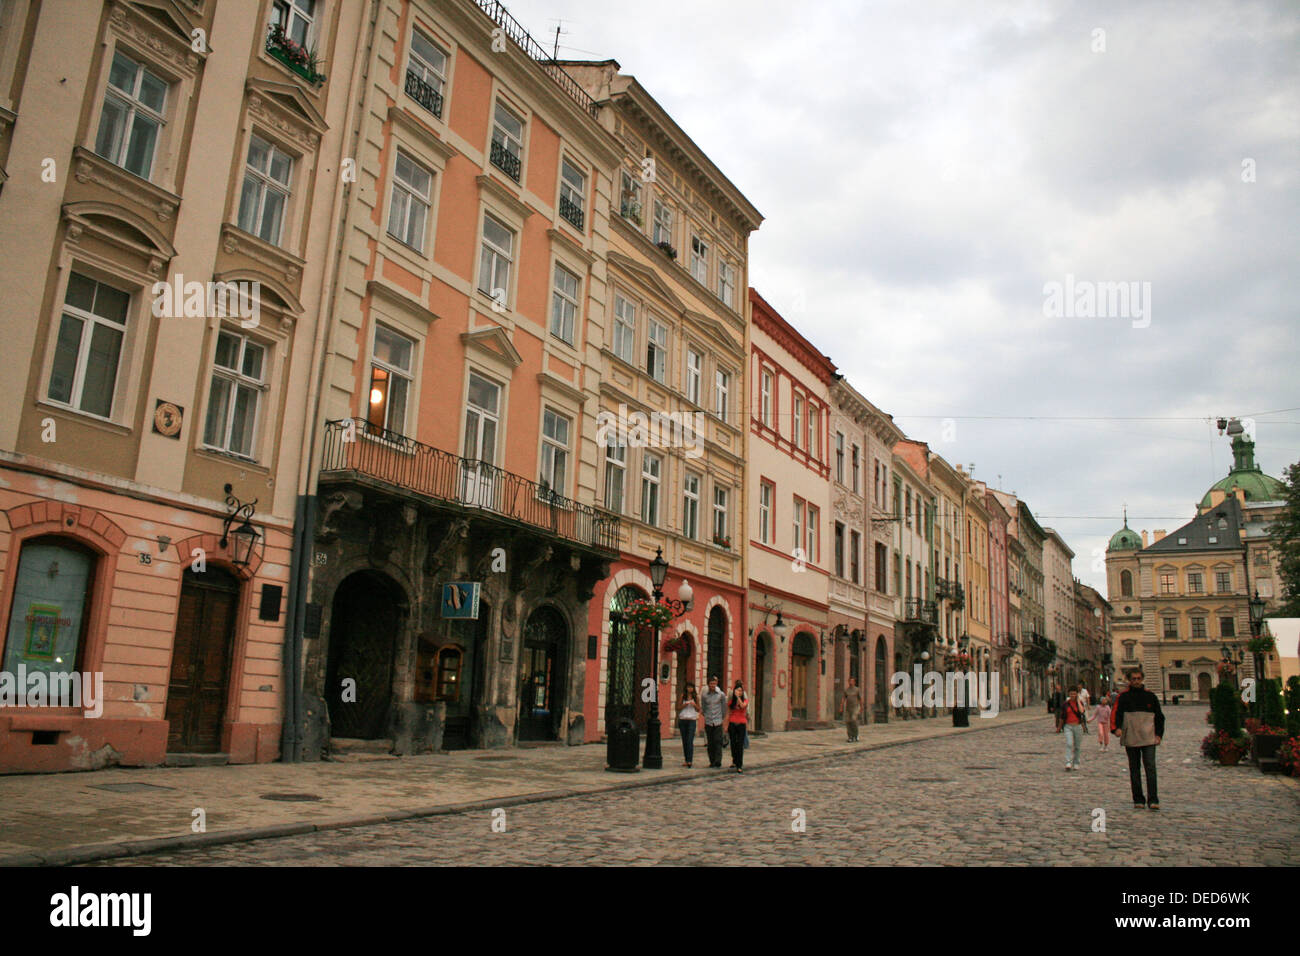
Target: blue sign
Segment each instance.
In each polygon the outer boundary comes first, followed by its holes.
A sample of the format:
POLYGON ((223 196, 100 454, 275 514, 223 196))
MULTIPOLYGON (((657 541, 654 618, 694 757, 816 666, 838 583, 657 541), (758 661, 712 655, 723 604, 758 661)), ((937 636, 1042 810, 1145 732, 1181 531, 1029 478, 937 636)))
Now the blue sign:
POLYGON ((443 587, 441 606, 441 617, 451 619, 475 620, 479 617, 480 582, 446 582, 443 587))

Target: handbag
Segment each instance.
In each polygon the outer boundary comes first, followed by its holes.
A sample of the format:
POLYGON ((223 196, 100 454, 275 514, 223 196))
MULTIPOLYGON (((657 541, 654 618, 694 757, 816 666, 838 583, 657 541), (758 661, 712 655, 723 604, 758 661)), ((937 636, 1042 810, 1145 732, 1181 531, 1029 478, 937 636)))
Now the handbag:
POLYGON ((750 745, 750 739, 747 726, 746 724, 744 732, 744 741, 743 748, 748 749, 750 745))

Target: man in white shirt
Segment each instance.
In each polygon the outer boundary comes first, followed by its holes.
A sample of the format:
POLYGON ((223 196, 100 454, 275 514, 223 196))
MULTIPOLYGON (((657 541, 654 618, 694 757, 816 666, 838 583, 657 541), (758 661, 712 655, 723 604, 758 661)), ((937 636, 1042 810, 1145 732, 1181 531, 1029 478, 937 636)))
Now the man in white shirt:
POLYGON ((722 744, 723 726, 726 714, 726 704, 727 696, 718 686, 718 676, 709 676, 706 692, 701 696, 701 707, 706 733, 707 749, 710 767, 718 768, 722 767, 722 744))

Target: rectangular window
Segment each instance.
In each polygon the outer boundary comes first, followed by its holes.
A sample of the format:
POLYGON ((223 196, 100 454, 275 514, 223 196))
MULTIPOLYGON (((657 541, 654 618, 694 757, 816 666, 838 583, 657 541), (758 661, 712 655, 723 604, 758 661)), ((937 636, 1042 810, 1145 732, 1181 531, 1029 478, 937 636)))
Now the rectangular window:
POLYGON ((550 332, 571 346, 575 343, 576 316, 579 308, 579 278, 574 274, 557 263, 555 267, 551 323, 550 332))
POLYGON ((818 564, 820 560, 819 550, 820 546, 820 534, 819 509, 810 504, 807 507, 807 543, 806 550, 808 563, 818 564))
POLYGON ((636 330, 636 310, 635 305, 616 295, 613 335, 613 351, 616 356, 629 364, 633 364, 636 330))
POLYGON ((290 194, 290 183, 292 168, 292 158, 257 135, 251 135, 248 150, 237 221, 240 229, 275 245, 280 245, 286 208, 290 194))
POLYGON ((735 268, 726 262, 719 263, 718 297, 729 307, 734 308, 736 273, 735 268))
POLYGON ((586 176, 580 169, 564 158, 561 165, 561 175, 559 211, 561 216, 581 232, 585 219, 586 176))
POLYGON ((653 242, 657 245, 664 243, 672 246, 673 222, 673 211, 667 204, 656 199, 654 205, 653 242))
POLYGON ((1177 639, 1178 636, 1177 617, 1163 617, 1163 637, 1166 639, 1177 639))
POLYGON ((1221 637, 1235 637, 1235 619, 1230 616, 1225 616, 1219 618, 1221 637))
POLYGON ((861 540, 860 533, 855 530, 851 530, 849 539, 850 555, 849 561, 850 565, 850 580, 855 584, 861 583, 860 576, 860 560, 861 540))
POLYGON ((819 411, 810 401, 808 409, 807 431, 808 435, 807 449, 810 456, 816 460, 820 460, 820 443, 819 411))
POLYGON ((797 496, 793 498, 792 521, 792 549, 799 549, 802 545, 803 540, 804 514, 805 502, 797 496))
POLYGON ((252 458, 260 397, 264 389, 265 365, 265 348, 244 336, 223 329, 218 332, 203 441, 206 446, 246 458, 252 458))
POLYGON ((836 442, 835 455, 836 481, 843 485, 844 481, 845 449, 845 439, 843 433, 836 431, 836 442))
POLYGON ((685 537, 694 540, 698 538, 698 519, 700 492, 700 476, 686 471, 683 481, 683 511, 682 532, 685 537))
POLYGON ((1191 691, 1191 675, 1186 673, 1169 673, 1169 689, 1175 691, 1179 690, 1186 691, 1191 691))
POLYGON ((490 154, 490 161, 515 181, 520 182, 522 164, 522 140, 524 132, 524 121, 499 101, 495 105, 490 154))
POLYGON ((403 435, 406 425, 406 412, 410 395, 413 370, 414 341, 382 325, 376 325, 372 364, 367 422, 376 429, 384 429, 403 435))
POLYGON ((834 539, 833 543, 834 553, 834 568, 836 576, 844 578, 845 558, 844 552, 845 544, 845 525, 837 520, 834 524, 834 539))
POLYGON ((719 368, 715 370, 715 389, 716 405, 715 409, 717 417, 725 422, 729 420, 729 395, 730 375, 728 371, 719 368))
POLYGON ((432 174, 399 149, 396 154, 395 173, 389 212, 388 234, 418 251, 423 251, 426 223, 431 204, 431 190, 432 174))
POLYGON ((905 523, 907 527, 911 527, 912 519, 912 501, 911 488, 905 489, 905 507, 904 511, 905 523))
POLYGON ((543 489, 552 491, 561 496, 565 495, 567 490, 566 478, 569 453, 569 444, 570 420, 547 407, 544 412, 542 436, 541 462, 539 483, 543 489))
POLYGON ((771 426, 772 412, 772 400, 773 378, 770 372, 763 370, 761 374, 761 388, 760 419, 764 425, 771 426))
POLYGON ((514 233, 490 215, 485 215, 484 220, 480 262, 479 290, 492 297, 494 301, 503 305, 507 304, 510 287, 510 277, 513 258, 513 247, 514 233))
POLYGON ((1163 572, 1159 574, 1160 586, 1160 594, 1171 594, 1175 593, 1175 574, 1172 572, 1163 572))
POLYGON ((1231 571, 1216 571, 1216 589, 1218 593, 1229 593, 1232 589, 1231 571))
POLYGON ((287 37, 303 48, 310 48, 312 44, 317 0, 272 0, 272 23, 282 27, 287 37))
POLYGON ((648 317, 647 324, 647 348, 646 371, 652 378, 661 383, 666 381, 666 363, 668 348, 668 328, 653 318, 648 317))
POLYGON ((702 369, 702 354, 688 348, 686 355, 685 384, 686 397, 693 403, 699 406, 701 395, 702 369))
POLYGON ((164 119, 168 83, 122 53, 116 51, 111 67, 96 139, 95 152, 117 165, 142 178, 149 180, 164 119))
POLYGON ((1203 616, 1194 616, 1191 618, 1192 632, 1192 639, 1205 639, 1207 636, 1207 619, 1203 616))
POLYGON ((643 464, 641 488, 641 520, 647 524, 655 526, 659 525, 659 489, 662 466, 662 458, 646 453, 643 458, 643 464))
POLYGON ((802 396, 794 395, 792 402, 792 417, 793 425, 792 429, 793 443, 796 447, 801 447, 803 439, 803 419, 804 401, 802 396))
POLYGON ((426 109, 441 119, 445 94, 448 59, 448 54, 417 28, 412 34, 412 42, 407 71, 406 92, 426 109))
POLYGON ((1202 593, 1202 574, 1198 572, 1188 572, 1188 591, 1191 593, 1202 593))
POLYGON ((851 487, 854 494, 860 493, 860 450, 857 444, 851 445, 851 462, 852 482, 851 487))
POLYGON ((764 544, 772 544, 772 516, 771 512, 774 493, 774 485, 763 480, 760 484, 759 505, 759 541, 764 544))
POLYGON ((620 203, 620 215, 640 227, 643 223, 641 200, 641 185, 639 179, 629 171, 623 170, 621 176, 620 203))
POLYGON ((729 522, 729 492, 727 488, 714 487, 713 516, 713 531, 715 543, 725 547, 730 547, 729 522))
MULTIPOLYGON (((496 462, 495 454, 500 412, 499 405, 501 387, 491 381, 471 372, 469 377, 463 457, 471 461, 480 461, 490 465, 496 462)), ((490 484, 483 485, 475 479, 474 493, 491 490, 490 484)))
POLYGON ((888 550, 884 544, 876 542, 874 552, 875 591, 884 594, 888 593, 887 567, 888 557, 888 550))
POLYGON ((129 294, 74 272, 69 278, 55 349, 47 395, 50 400, 105 419, 111 416, 130 300, 129 294))
POLYGON ((624 509, 625 472, 626 466, 626 445, 619 442, 616 435, 612 431, 606 435, 605 464, 605 505, 608 510, 616 514, 622 514, 624 509))
POLYGON ((697 281, 707 285, 708 279, 708 256, 709 250, 707 244, 698 237, 693 235, 691 242, 691 274, 697 281))

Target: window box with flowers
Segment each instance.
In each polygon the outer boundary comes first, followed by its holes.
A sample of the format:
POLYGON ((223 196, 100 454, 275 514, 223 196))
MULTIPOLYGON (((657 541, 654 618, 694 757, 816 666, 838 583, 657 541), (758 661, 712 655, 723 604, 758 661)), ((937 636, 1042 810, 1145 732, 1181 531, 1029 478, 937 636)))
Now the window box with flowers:
POLYGON ((732 546, 729 536, 718 535, 714 535, 713 540, 714 545, 724 549, 730 550, 732 546))
POLYGON ((668 241, 659 241, 656 245, 669 259, 675 261, 677 258, 677 251, 668 241))
POLYGON ((319 86, 327 77, 319 71, 320 62, 315 50, 304 47, 289 37, 280 23, 274 23, 269 27, 266 44, 267 53, 313 85, 319 86))

